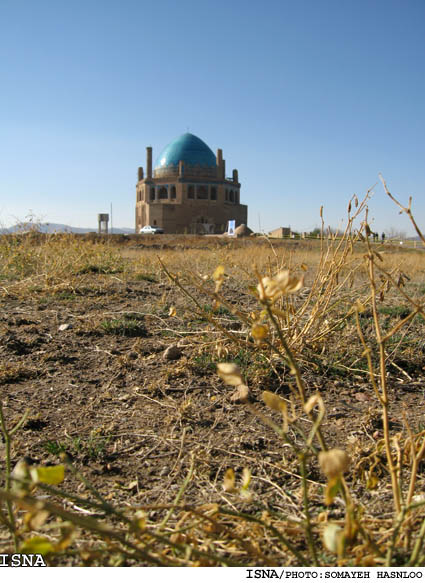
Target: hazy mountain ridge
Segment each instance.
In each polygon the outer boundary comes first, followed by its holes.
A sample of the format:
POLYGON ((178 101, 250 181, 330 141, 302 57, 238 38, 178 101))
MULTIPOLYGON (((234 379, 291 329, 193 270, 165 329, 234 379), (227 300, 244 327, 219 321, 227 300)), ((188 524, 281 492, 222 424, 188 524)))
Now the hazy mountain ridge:
MULTIPOLYGON (((3 234, 23 232, 31 230, 35 230, 44 233, 62 233, 66 232, 73 233, 81 233, 97 232, 98 230, 96 227, 88 228, 73 227, 68 225, 55 223, 35 223, 30 222, 26 223, 20 223, 8 228, 0 228, 0 234, 3 234)), ((113 227, 113 234, 134 234, 134 229, 126 228, 119 228, 113 227)))

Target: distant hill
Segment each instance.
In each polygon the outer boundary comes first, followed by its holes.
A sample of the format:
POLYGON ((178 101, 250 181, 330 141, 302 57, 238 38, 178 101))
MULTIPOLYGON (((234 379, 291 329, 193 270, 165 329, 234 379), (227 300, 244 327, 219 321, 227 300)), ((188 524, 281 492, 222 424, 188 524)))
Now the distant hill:
MULTIPOLYGON (((81 228, 69 226, 69 225, 53 223, 42 223, 38 224, 32 223, 21 223, 8 228, 0 228, 0 234, 23 232, 30 230, 35 230, 44 233, 53 233, 58 232, 80 233, 97 232, 97 227, 89 228, 81 228)), ((113 227, 113 234, 134 234, 135 230, 128 228, 119 228, 113 227)))

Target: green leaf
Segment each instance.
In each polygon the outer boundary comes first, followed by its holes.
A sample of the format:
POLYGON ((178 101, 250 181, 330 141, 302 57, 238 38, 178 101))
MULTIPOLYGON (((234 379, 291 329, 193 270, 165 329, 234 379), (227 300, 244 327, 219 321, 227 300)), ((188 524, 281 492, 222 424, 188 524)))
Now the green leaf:
POLYGON ((45 555, 50 553, 54 551, 54 547, 52 543, 47 539, 43 537, 35 537, 25 540, 20 548, 21 553, 34 554, 38 554, 45 555))
POLYGON ((326 487, 325 494, 325 504, 328 505, 332 504, 332 503, 340 488, 341 483, 340 476, 336 476, 329 479, 326 487))
POLYGON ((64 471, 65 469, 63 465, 58 465, 56 466, 38 466, 30 468, 30 472, 31 478, 35 483, 39 483, 39 482, 51 485, 56 485, 61 483, 64 479, 64 471))

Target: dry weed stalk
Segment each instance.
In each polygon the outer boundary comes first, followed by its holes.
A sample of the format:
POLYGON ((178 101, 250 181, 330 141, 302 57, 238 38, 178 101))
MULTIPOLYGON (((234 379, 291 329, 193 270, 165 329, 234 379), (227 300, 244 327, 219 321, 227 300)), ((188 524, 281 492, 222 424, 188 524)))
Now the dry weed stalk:
MULTIPOLYGON (((258 276, 257 297, 263 311, 253 319, 228 303, 222 290, 224 269, 220 267, 219 283, 212 291, 205 281, 192 276, 192 282, 200 293, 212 297, 216 305, 224 305, 243 322, 254 340, 253 349, 267 349, 284 358, 295 383, 297 397, 313 424, 313 431, 305 440, 305 449, 301 449, 289 436, 288 429, 294 427, 294 419, 289 422, 287 410, 269 396, 264 397, 267 405, 275 410, 280 409, 284 418, 282 429, 252 405, 246 404, 263 422, 274 429, 298 456, 303 491, 305 530, 308 548, 313 564, 319 564, 314 522, 311 517, 307 484, 307 460, 314 453, 313 438, 317 439, 322 455, 328 454, 321 428, 322 416, 315 414, 308 404, 308 393, 299 364, 300 356, 305 346, 314 344, 327 338, 354 313, 358 333, 367 362, 371 385, 381 407, 385 450, 388 470, 390 475, 395 515, 392 538, 386 553, 385 563, 391 566, 395 548, 406 534, 405 525, 412 522, 411 513, 419 464, 425 452, 425 436, 415 437, 407 423, 411 456, 411 463, 408 493, 404 495, 402 480, 402 446, 398 437, 391 435, 389 417, 388 365, 386 346, 390 339, 412 321, 417 314, 423 314, 423 306, 403 289, 404 280, 395 281, 394 275, 376 264, 382 262, 382 256, 370 243, 371 230, 368 225, 368 192, 361 204, 355 198, 349 203, 347 225, 340 237, 332 236, 324 237, 323 215, 321 211, 322 224, 321 257, 307 297, 300 305, 292 300, 292 294, 302 288, 303 278, 292 274, 279 265, 275 275, 258 276), (414 308, 410 314, 384 333, 377 301, 384 299, 389 281, 414 308), (375 350, 365 338, 358 314, 369 305, 371 309, 379 373, 375 372, 375 350), (353 254, 354 246, 358 241, 366 244, 367 281, 362 280, 354 294, 346 289, 362 271, 362 260, 353 254), (347 303, 351 298, 351 307, 331 324, 326 321, 332 318, 333 308, 342 303, 341 294, 347 303), (353 233, 354 220, 363 214, 365 218, 361 229, 353 233), (357 206, 355 213, 351 216, 352 202, 357 206), (383 275, 380 282, 377 277, 378 270, 383 275)), ((330 525, 327 534, 327 540, 333 536, 338 554, 341 559, 349 546, 359 534, 365 546, 383 560, 382 552, 357 520, 357 511, 342 473, 347 469, 346 463, 336 479, 328 475, 327 500, 330 504, 338 490, 342 493, 346 506, 346 527, 344 533, 330 525)), ((417 536, 409 560, 409 564, 416 564, 420 560, 420 548, 425 535, 424 522, 417 536)), ((408 215, 419 235, 423 237, 412 215, 410 201, 408 208, 401 207, 408 215)), ((343 450, 335 459, 347 456, 343 450)), ((384 182, 386 193, 401 206, 389 193, 384 182)))
POLYGON ((119 254, 107 243, 91 242, 73 234, 43 234, 35 230, 29 233, 6 235, 0 236, 0 278, 4 281, 0 289, 5 295, 25 293, 30 289, 56 292, 68 289, 73 291, 82 275, 95 273, 104 274, 118 273, 124 271, 125 263, 119 254))
POLYGON ((380 174, 380 178, 386 193, 393 202, 401 209, 401 213, 405 213, 409 218, 416 232, 420 238, 423 244, 425 245, 425 237, 418 226, 414 217, 411 209, 412 201, 412 197, 409 197, 409 202, 407 207, 402 204, 392 195, 388 189, 384 178, 380 174))

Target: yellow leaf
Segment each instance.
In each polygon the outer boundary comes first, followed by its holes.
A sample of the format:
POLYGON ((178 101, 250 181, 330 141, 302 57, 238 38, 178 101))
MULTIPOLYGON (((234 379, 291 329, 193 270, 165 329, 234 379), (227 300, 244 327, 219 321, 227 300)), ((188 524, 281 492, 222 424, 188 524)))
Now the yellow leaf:
POLYGON ((24 541, 20 548, 20 552, 28 554, 38 554, 45 555, 50 553, 54 551, 54 547, 52 543, 48 539, 44 537, 34 537, 25 541, 24 541))
POLYGON ((34 513, 29 513, 25 515, 24 520, 25 523, 30 529, 35 530, 39 529, 46 521, 49 516, 49 512, 45 510, 40 510, 34 513))
POLYGON ((61 483, 64 479, 64 465, 57 465, 55 466, 46 466, 48 467, 41 466, 31 467, 30 470, 31 479, 36 483, 40 482, 51 485, 56 485, 61 483))
POLYGON ((251 473, 250 469, 245 467, 243 470, 242 475, 242 489, 248 489, 251 479, 251 473))
POLYGON ((223 482, 223 489, 227 492, 234 492, 235 490, 235 478, 234 469, 230 468, 226 470, 226 471, 223 482))
POLYGON ((75 538, 76 534, 74 526, 71 525, 62 529, 62 535, 60 540, 56 543, 55 547, 55 551, 58 552, 64 550, 70 546, 75 538))
POLYGON ((379 480, 377 476, 375 474, 371 473, 368 478, 367 480, 366 487, 367 489, 372 490, 376 488, 378 484, 379 480))
POLYGON ((216 281, 222 280, 225 272, 225 270, 224 266, 220 265, 215 269, 215 270, 213 274, 213 280, 216 281))
POLYGON ((251 333, 252 337, 256 340, 261 340, 265 339, 268 335, 268 327, 265 325, 258 324, 254 324, 251 329, 251 333))
POLYGON ((146 513, 143 511, 137 511, 136 513, 136 517, 134 523, 137 529, 144 531, 146 528, 146 513))
POLYGON ((279 412, 286 411, 286 403, 276 394, 269 391, 263 391, 262 398, 265 404, 271 409, 279 412))
POLYGON ((169 314, 167 314, 171 317, 177 316, 176 315, 176 308, 173 306, 171 306, 169 310, 169 314))

